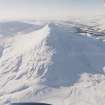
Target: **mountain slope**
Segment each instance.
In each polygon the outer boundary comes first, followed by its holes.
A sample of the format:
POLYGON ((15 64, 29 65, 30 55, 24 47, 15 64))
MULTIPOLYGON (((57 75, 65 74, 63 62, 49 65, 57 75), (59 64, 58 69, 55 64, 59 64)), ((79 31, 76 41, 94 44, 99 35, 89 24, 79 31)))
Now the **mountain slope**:
MULTIPOLYGON (((86 72, 91 73, 101 72, 100 71, 105 64, 105 46, 102 42, 95 39, 82 36, 78 33, 73 32, 69 32, 69 30, 65 30, 63 26, 62 25, 58 25, 50 24, 51 31, 50 35, 48 39, 48 45, 52 47, 51 48, 55 49, 55 53, 52 58, 53 63, 49 68, 48 73, 47 71, 46 77, 49 83, 48 84, 57 86, 67 86, 71 84, 72 83, 77 82, 75 81, 79 78, 79 74, 86 72)), ((72 28, 71 26, 70 28, 72 28)))
POLYGON ((30 91, 30 85, 36 83, 34 82, 38 82, 39 78, 41 78, 45 73, 47 69, 47 67, 50 63, 50 59, 51 59, 52 52, 50 52, 50 48, 46 45, 46 41, 45 40, 49 32, 49 30, 48 25, 41 30, 34 32, 29 35, 18 35, 14 37, 10 37, 9 39, 6 39, 6 42, 4 41, 5 44, 1 45, 4 47, 2 53, 0 60, 0 94, 1 98, 2 96, 4 97, 9 94, 14 93, 21 91, 25 89, 27 90, 29 89, 30 91), (36 78, 38 79, 35 79, 36 78))

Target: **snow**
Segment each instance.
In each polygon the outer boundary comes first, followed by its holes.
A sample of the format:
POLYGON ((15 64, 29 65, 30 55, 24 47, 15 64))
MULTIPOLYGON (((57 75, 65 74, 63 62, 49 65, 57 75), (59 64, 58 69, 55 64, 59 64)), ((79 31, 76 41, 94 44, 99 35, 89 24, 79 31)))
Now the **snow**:
POLYGON ((4 22, 0 22, 0 36, 4 37, 7 36, 13 36, 19 34, 23 35, 21 34, 27 34, 36 30, 38 30, 42 28, 42 27, 46 24, 42 22, 42 24, 39 23, 38 25, 38 22, 33 23, 35 22, 21 21, 4 21, 6 22, 2 21, 4 22))
POLYGON ((105 65, 105 44, 103 41, 96 39, 89 33, 82 32, 78 29, 84 26, 73 22, 67 23, 69 22, 53 22, 49 23, 42 27, 42 23, 40 29, 24 34, 20 33, 13 36, 5 37, 0 38, 0 105, 9 105, 13 102, 41 102, 48 103, 54 105, 104 105, 105 101, 104 99, 105 95, 104 93, 105 89, 105 77, 104 73, 105 65))

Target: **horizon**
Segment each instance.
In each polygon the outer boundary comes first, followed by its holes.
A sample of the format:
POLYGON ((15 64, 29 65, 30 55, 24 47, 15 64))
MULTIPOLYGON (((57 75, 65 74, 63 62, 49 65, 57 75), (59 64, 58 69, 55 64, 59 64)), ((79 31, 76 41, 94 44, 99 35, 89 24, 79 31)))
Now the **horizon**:
POLYGON ((90 0, 86 1, 82 0, 51 0, 19 0, 0 0, 0 19, 62 19, 76 17, 82 17, 93 16, 103 14, 105 14, 105 9, 103 0, 90 0))

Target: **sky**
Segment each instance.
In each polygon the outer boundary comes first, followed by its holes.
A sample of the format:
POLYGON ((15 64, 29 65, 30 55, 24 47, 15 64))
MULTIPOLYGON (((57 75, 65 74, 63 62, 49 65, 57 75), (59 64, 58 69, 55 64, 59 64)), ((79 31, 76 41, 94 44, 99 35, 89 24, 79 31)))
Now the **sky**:
POLYGON ((26 18, 30 19, 37 18, 35 19, 42 18, 63 18, 75 16, 86 16, 100 14, 104 14, 105 12, 105 8, 103 2, 103 0, 0 0, 0 19, 19 18, 25 19, 26 18))

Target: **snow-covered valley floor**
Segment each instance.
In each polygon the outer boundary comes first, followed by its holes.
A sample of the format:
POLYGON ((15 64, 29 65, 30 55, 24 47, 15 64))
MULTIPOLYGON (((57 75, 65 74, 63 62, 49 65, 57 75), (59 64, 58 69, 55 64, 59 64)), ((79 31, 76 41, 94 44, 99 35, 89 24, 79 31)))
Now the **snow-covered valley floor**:
POLYGON ((0 81, 0 105, 11 105, 12 102, 41 102, 48 103, 54 105, 104 105, 105 101, 105 77, 104 73, 105 69, 104 70, 105 62, 105 49, 104 34, 104 30, 99 31, 98 28, 93 29, 93 27, 85 25, 78 23, 78 24, 71 22, 50 22, 37 24, 33 23, 25 22, 9 22, 0 24, 0 81))

